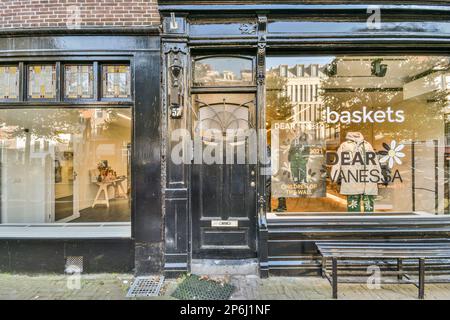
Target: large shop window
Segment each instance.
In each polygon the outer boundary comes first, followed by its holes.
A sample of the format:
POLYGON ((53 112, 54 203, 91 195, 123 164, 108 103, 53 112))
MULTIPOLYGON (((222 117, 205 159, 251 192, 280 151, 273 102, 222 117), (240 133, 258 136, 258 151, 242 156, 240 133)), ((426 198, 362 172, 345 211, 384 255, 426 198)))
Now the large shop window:
POLYGON ((340 55, 336 56, 272 56, 267 59, 266 115, 272 171, 270 182, 271 210, 277 214, 303 214, 348 212, 352 214, 376 213, 381 214, 449 214, 449 182, 448 178, 450 158, 448 143, 450 135, 450 58, 446 56, 426 55, 364 55, 340 55))
POLYGON ((127 108, 45 109, 0 109, 0 166, 1 180, 0 188, 1 200, 1 224, 34 223, 125 222, 130 221, 130 203, 128 198, 130 187, 131 110, 127 108))

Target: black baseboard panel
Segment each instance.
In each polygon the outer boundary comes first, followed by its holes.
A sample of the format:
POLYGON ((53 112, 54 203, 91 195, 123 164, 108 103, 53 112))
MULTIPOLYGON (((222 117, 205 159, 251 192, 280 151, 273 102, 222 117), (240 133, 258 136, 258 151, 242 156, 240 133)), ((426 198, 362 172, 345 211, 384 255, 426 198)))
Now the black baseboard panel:
POLYGON ((9 273, 54 273, 61 274, 65 272, 66 260, 69 257, 83 257, 83 273, 101 273, 105 272, 130 273, 134 271, 134 241, 130 239, 121 239, 101 240, 97 239, 65 240, 44 240, 38 239, 28 240, 21 240, 0 240, 0 272, 9 273))

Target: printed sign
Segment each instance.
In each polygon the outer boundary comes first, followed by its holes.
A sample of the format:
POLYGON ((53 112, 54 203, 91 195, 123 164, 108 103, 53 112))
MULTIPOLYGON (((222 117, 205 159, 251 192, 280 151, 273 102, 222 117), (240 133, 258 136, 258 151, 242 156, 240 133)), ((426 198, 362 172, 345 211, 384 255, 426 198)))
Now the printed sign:
POLYGON ((212 220, 211 222, 211 226, 214 227, 238 227, 238 221, 236 220, 212 220))

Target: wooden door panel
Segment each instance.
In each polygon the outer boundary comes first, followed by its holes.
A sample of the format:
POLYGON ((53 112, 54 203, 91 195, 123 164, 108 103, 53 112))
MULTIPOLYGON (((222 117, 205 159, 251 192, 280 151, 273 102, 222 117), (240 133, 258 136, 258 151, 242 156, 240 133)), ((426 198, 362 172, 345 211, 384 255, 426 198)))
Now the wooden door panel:
POLYGON ((220 204, 222 201, 222 192, 221 188, 222 180, 220 176, 220 169, 213 165, 207 165, 205 166, 199 165, 203 167, 196 169, 199 171, 200 175, 198 183, 200 194, 199 192, 199 196, 201 200, 200 217, 201 219, 210 217, 211 218, 220 218, 222 213, 222 209, 220 204))

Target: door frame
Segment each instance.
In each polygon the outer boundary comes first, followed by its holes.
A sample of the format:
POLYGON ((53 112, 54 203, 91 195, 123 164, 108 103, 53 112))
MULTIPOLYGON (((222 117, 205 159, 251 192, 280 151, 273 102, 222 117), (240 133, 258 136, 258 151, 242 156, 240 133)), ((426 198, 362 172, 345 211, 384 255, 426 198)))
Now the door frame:
MULTIPOLYGON (((256 204, 256 196, 257 192, 256 183, 258 164, 248 163, 249 180, 253 175, 254 188, 250 184, 246 187, 252 192, 246 195, 245 200, 249 207, 249 217, 248 222, 249 226, 248 235, 252 238, 247 240, 249 244, 248 248, 210 248, 200 249, 201 234, 198 229, 201 228, 202 220, 199 213, 195 213, 193 207, 195 202, 199 201, 197 192, 200 186, 194 188, 194 184, 197 180, 193 176, 200 173, 197 168, 191 167, 190 174, 190 219, 191 257, 194 259, 228 259, 237 258, 241 259, 245 258, 249 259, 256 258, 257 211, 256 204)), ((241 106, 251 103, 249 115, 249 119, 252 125, 251 128, 255 130, 257 119, 257 113, 256 92, 251 93, 242 93, 253 97, 253 99, 240 105, 241 106)), ((225 232, 238 231, 234 228, 224 228, 216 227, 215 230, 219 230, 225 232)), ((238 95, 241 93, 231 92, 225 92, 223 96, 234 95, 238 95)), ((194 137, 195 133, 192 121, 191 136, 194 137)), ((236 221, 240 224, 241 219, 236 217, 230 220, 236 221)), ((214 94, 217 92, 203 92, 198 95, 209 94, 214 94)), ((217 220, 222 221, 222 219, 208 219, 208 221, 217 220)), ((209 105, 217 105, 221 102, 208 104, 209 105)), ((229 102, 230 105, 238 105, 234 102, 229 102)), ((200 164, 200 166, 207 165, 209 164, 200 164)), ((222 180, 217 183, 222 183, 222 180)), ((191 116, 195 116, 193 113, 191 116)), ((225 166, 228 164, 222 164, 225 166)), ((242 228, 240 225, 238 228, 242 228)))

